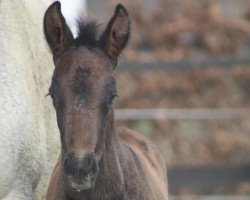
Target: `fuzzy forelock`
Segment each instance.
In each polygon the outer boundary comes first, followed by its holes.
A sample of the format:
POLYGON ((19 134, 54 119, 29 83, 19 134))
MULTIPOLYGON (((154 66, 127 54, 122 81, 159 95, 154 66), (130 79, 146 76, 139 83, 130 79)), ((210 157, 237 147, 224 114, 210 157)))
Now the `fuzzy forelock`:
POLYGON ((98 26, 96 22, 94 21, 87 22, 83 21, 78 21, 78 35, 74 42, 74 46, 82 46, 93 47, 97 47, 98 43, 97 36, 98 38, 98 26))

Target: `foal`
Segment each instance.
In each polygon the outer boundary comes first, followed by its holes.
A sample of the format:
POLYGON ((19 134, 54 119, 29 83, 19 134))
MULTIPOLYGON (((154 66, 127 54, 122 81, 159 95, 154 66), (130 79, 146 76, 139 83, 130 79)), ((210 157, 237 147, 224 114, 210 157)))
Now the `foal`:
POLYGON ((116 82, 114 75, 118 57, 128 40, 130 31, 130 18, 125 8, 121 4, 117 5, 115 12, 101 36, 97 39, 96 27, 95 23, 79 23, 79 36, 74 39, 62 15, 59 2, 55 2, 47 9, 44 19, 44 30, 46 39, 52 51, 55 68, 49 93, 52 98, 54 107, 56 111, 61 140, 61 155, 52 175, 47 194, 47 200, 123 200, 127 199, 154 200, 164 200, 168 199, 166 172, 165 164, 157 148, 146 138, 136 132, 124 128, 120 129, 115 129, 113 101, 117 95, 116 82))

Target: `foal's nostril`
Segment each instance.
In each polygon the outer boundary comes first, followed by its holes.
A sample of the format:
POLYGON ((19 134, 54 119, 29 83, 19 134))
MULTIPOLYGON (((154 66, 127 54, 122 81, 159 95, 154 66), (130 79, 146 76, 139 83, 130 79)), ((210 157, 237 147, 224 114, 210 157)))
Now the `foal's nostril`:
POLYGON ((72 155, 69 154, 65 159, 64 164, 64 171, 66 175, 76 177, 84 177, 89 174, 96 174, 96 173, 98 169, 95 157, 93 154, 90 154, 82 158, 72 155))
POLYGON ((91 156, 89 156, 84 159, 83 160, 83 167, 87 170, 92 169, 94 161, 94 158, 91 156))

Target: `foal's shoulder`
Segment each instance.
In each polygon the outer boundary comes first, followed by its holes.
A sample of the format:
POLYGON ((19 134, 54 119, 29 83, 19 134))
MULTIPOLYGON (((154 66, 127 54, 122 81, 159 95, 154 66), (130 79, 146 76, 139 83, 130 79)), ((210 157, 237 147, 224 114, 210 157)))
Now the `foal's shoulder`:
POLYGON ((150 141, 150 139, 138 132, 134 130, 130 129, 126 127, 119 127, 117 130, 118 135, 120 139, 123 143, 129 144, 129 146, 134 145, 132 146, 136 146, 140 149, 145 153, 146 153, 152 149, 153 150, 157 149, 155 145, 150 141))
POLYGON ((161 170, 162 168, 165 174, 165 163, 157 147, 153 143, 150 139, 138 132, 134 130, 129 129, 125 127, 121 127, 116 130, 119 138, 122 143, 128 146, 133 150, 136 152, 138 152, 142 153, 154 168, 158 168, 160 166, 161 170))

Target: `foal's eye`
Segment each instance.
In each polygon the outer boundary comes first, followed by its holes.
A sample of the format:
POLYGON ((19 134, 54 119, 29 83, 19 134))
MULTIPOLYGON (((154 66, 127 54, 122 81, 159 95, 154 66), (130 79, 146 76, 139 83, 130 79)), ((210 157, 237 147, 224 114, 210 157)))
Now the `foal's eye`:
POLYGON ((48 95, 50 95, 52 99, 54 107, 55 106, 57 105, 57 100, 54 90, 51 88, 50 87, 48 95))
POLYGON ((117 91, 115 91, 110 97, 110 104, 112 104, 114 100, 118 95, 117 91))
POLYGON ((52 99, 54 99, 54 93, 52 89, 53 88, 49 88, 49 91, 47 95, 51 96, 52 99))
POLYGON ((50 95, 53 100, 55 100, 55 96, 53 93, 51 94, 50 95))

